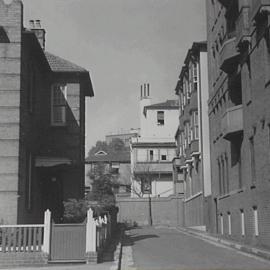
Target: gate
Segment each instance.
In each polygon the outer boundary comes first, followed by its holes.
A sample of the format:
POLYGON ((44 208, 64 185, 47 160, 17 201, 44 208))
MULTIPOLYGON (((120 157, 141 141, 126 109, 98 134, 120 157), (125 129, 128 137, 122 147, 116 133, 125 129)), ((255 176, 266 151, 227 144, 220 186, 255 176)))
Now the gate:
POLYGON ((86 223, 80 224, 54 224, 53 222, 51 229, 51 240, 50 257, 50 261, 55 262, 86 262, 86 223))

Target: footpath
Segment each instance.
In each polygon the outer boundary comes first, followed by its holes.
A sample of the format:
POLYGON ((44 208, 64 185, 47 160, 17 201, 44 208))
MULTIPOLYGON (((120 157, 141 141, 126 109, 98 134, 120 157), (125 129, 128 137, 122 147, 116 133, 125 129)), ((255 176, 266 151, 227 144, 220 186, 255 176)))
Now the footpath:
POLYGON ((228 247, 260 257, 264 259, 270 260, 270 251, 266 249, 258 248, 242 244, 232 241, 225 239, 220 238, 216 236, 210 235, 209 233, 192 229, 183 228, 181 227, 177 227, 176 230, 183 233, 202 239, 206 241, 214 243, 218 243, 227 247, 228 247))

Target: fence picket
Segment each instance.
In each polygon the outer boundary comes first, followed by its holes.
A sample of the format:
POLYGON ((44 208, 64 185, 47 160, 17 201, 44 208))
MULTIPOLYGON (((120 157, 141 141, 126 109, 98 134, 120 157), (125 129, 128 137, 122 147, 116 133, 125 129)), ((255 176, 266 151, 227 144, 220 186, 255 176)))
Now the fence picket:
POLYGON ((38 233, 37 237, 38 251, 41 251, 42 243, 42 228, 38 228, 38 230, 37 235, 38 233))
POLYGON ((13 230, 13 235, 12 248, 14 252, 16 252, 17 242, 17 231, 15 227, 13 230))
POLYGON ((6 252, 6 230, 4 227, 2 230, 2 252, 6 252))
POLYGON ((18 228, 18 252, 22 251, 21 250, 22 240, 22 228, 18 228))
POLYGON ((27 229, 25 226, 23 229, 23 251, 25 252, 26 251, 26 247, 27 243, 26 244, 27 234, 27 229))
POLYGON ((32 228, 28 228, 28 240, 27 244, 28 248, 28 252, 32 251, 31 250, 31 248, 32 244, 31 246, 32 240, 32 228))
POLYGON ((36 236, 37 232, 37 228, 35 227, 34 226, 33 233, 33 251, 36 251, 37 249, 37 234, 36 236))
POLYGON ((8 235, 7 233, 8 241, 8 252, 12 251, 11 250, 11 228, 6 229, 8 230, 8 235))

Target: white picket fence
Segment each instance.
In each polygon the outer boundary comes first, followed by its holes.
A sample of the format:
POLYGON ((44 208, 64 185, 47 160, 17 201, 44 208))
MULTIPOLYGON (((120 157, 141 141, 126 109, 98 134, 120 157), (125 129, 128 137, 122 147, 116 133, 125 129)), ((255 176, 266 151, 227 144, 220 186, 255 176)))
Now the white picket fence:
MULTIPOLYGON (((0 225, 0 252, 39 252, 41 251, 49 255, 50 250, 51 232, 51 222, 52 222, 50 210, 46 210, 44 214, 44 224, 33 224, 11 225, 0 225)), ((106 215, 102 218, 103 217, 94 218, 92 209, 89 209, 87 213, 86 228, 86 253, 92 252, 96 252, 103 248, 106 242, 110 238, 111 234, 111 227, 110 216, 106 215)))

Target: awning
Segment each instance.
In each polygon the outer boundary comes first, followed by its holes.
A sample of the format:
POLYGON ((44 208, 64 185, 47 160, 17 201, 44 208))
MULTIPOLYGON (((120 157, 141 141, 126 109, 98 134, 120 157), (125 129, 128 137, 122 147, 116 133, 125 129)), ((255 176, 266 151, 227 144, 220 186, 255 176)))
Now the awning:
POLYGON ((72 164, 72 160, 67 158, 55 157, 36 157, 35 162, 35 166, 38 167, 51 167, 59 165, 70 165, 72 164))

